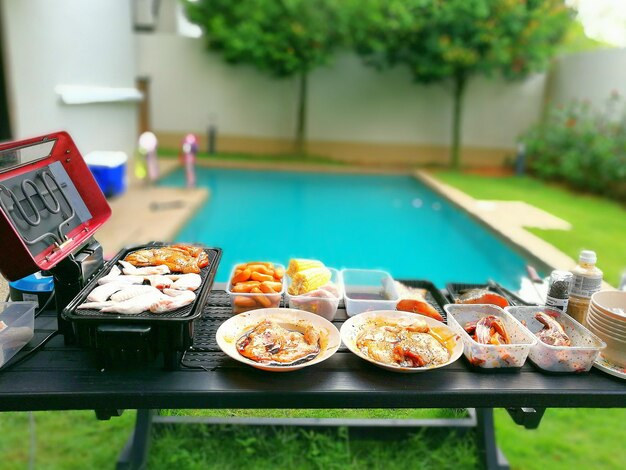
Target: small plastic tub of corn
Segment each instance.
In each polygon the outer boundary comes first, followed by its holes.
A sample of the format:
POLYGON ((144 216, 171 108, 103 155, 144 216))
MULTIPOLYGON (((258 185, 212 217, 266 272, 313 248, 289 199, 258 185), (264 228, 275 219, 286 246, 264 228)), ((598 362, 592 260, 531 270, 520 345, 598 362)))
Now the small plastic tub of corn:
POLYGON ((393 279, 388 272, 377 270, 353 269, 343 269, 340 273, 341 281, 343 285, 345 306, 348 316, 352 316, 366 311, 383 310, 395 310, 399 297, 393 279))
MULTIPOLYGON (((284 275, 285 269, 283 265, 278 263, 270 263, 273 271, 282 273, 280 280, 274 279, 273 283, 280 283, 280 291, 273 293, 262 292, 263 277, 266 273, 259 277, 259 286, 253 289, 249 292, 237 292, 237 286, 232 284, 235 277, 239 266, 247 263, 240 263, 233 267, 228 283, 226 291, 228 293, 233 313, 237 314, 252 310, 263 308, 276 308, 280 306, 282 296, 285 290, 284 275)), ((254 280, 244 282, 255 282, 254 280)))
MULTIPOLYGON (((290 308, 302 310, 317 314, 330 321, 334 320, 340 300, 343 296, 343 289, 338 270, 331 268, 327 268, 331 274, 330 281, 320 287, 302 295, 293 295, 287 294, 290 308)), ((288 293, 291 285, 291 278, 288 277, 287 282, 288 293)))

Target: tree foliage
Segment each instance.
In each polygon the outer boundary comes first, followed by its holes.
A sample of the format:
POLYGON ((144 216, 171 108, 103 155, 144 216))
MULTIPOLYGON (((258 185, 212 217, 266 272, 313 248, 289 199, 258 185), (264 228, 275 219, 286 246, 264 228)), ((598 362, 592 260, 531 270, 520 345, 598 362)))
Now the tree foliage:
POLYGON ((446 81, 452 83, 454 103, 453 122, 453 141, 451 147, 451 165, 456 168, 459 164, 460 128, 463 98, 469 79, 474 76, 499 74, 509 79, 525 77, 530 73, 545 70, 571 20, 571 13, 562 0, 354 0, 353 38, 356 51, 364 58, 365 63, 381 69, 398 65, 407 65, 415 81, 424 84, 446 81))
POLYGON ((320 66, 328 64, 335 50, 343 44, 345 35, 343 29, 344 22, 341 14, 345 9, 340 8, 341 0, 200 0, 185 3, 187 15, 190 20, 203 28, 208 48, 222 54, 225 60, 231 63, 248 63, 276 77, 298 77, 300 82, 296 139, 297 151, 304 151, 306 108, 307 80, 308 73, 320 66))

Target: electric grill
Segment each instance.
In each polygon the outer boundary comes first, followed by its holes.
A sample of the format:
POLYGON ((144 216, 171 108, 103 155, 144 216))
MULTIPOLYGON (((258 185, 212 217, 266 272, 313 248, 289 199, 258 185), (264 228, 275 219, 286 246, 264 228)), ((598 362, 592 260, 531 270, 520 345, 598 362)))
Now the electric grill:
POLYGON ((216 248, 204 248, 209 258, 209 265, 201 270, 202 283, 196 292, 197 298, 190 306, 163 314, 144 313, 136 315, 105 314, 98 311, 75 310, 97 284, 98 279, 107 274, 115 263, 133 250, 166 245, 158 242, 123 250, 105 265, 100 244, 93 238, 93 234, 110 216, 111 210, 90 171, 70 136, 63 131, 45 136, 0 145, 0 238, 3 242, 0 257, 0 273, 9 280, 13 281, 38 271, 45 271, 53 275, 58 327, 58 331, 64 336, 66 344, 76 344, 97 350, 98 366, 131 365, 153 359, 159 353, 163 353, 166 368, 176 368, 180 356, 192 343, 195 320, 200 314, 211 288, 221 255, 221 250, 216 248))
POLYGON ((63 334, 67 343, 73 342, 73 330, 70 324, 60 316, 60 312, 78 293, 88 279, 103 266, 102 248, 92 235, 110 216, 111 210, 71 137, 65 131, 49 135, 0 145, 0 238, 2 242, 2 252, 0 256, 0 272, 11 282, 41 270, 51 273, 54 280, 59 332, 63 334))
POLYGON ((94 277, 64 310, 63 316, 72 323, 80 346, 97 349, 99 364, 105 367, 135 365, 154 359, 158 353, 163 353, 164 365, 167 369, 177 368, 183 352, 192 346, 195 322, 200 316, 210 293, 221 255, 221 249, 202 247, 209 258, 209 264, 199 272, 203 282, 196 291, 196 300, 188 306, 169 312, 155 314, 148 311, 137 314, 128 314, 106 313, 95 310, 77 308, 97 285, 100 278, 106 276, 114 265, 131 253, 138 250, 168 246, 161 242, 152 242, 148 244, 123 249, 94 277))

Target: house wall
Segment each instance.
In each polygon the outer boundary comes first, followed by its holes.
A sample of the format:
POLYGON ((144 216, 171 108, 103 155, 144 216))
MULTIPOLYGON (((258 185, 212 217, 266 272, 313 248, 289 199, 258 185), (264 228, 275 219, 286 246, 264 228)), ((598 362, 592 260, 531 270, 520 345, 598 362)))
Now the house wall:
POLYGON ((573 100, 587 100, 597 107, 601 107, 605 105, 612 92, 617 91, 622 97, 626 96, 626 48, 621 48, 598 50, 560 57, 555 60, 551 79, 549 96, 553 102, 560 104, 573 100))
MULTIPOLYGON (((203 136, 209 123, 215 122, 219 129, 218 150, 264 152, 289 151, 295 127, 297 84, 294 79, 274 79, 246 65, 228 65, 216 54, 207 52, 202 39, 186 38, 171 34, 138 34, 138 71, 151 79, 150 99, 151 121, 163 144, 176 146, 185 132, 195 132, 203 136)), ((309 104, 308 121, 309 151, 350 160, 382 160, 403 162, 442 163, 447 161, 447 147, 450 137, 452 101, 450 92, 442 85, 422 86, 414 84, 407 70, 400 68, 382 72, 366 67, 351 53, 342 53, 328 66, 314 71, 309 78, 309 104)), ((497 164, 513 152, 517 136, 540 116, 545 82, 545 75, 535 75, 522 82, 508 83, 498 79, 476 78, 470 82, 465 102, 463 125, 466 162, 472 164, 497 164)))
POLYGON ((136 139, 137 120, 136 115, 136 103, 111 103, 72 105, 63 104, 55 90, 56 85, 73 85, 115 87, 134 87, 136 74, 135 38, 132 29, 131 3, 126 0, 3 0, 1 4, 3 39, 5 51, 5 72, 7 77, 12 129, 15 139, 43 134, 57 130, 69 130, 83 154, 93 150, 120 150, 132 152, 136 139))

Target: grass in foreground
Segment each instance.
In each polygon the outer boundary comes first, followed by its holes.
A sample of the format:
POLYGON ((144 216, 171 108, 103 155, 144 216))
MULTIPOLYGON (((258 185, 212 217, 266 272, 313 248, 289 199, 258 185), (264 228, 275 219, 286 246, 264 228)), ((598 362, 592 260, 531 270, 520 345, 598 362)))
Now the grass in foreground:
MULTIPOLYGON (((473 469, 478 467, 473 433, 461 436, 451 432, 423 431, 407 439, 386 441, 349 440, 345 430, 321 433, 292 429, 273 432, 256 428, 193 426, 159 427, 153 434, 149 469, 203 469, 278 468, 351 468, 473 469)), ((539 429, 531 431, 515 426, 504 410, 496 410, 498 442, 514 469, 557 469, 585 468, 620 469, 626 457, 623 443, 626 439, 626 410, 553 409, 547 411, 539 429)), ((118 455, 131 431, 134 421, 134 411, 106 422, 98 422, 91 411, 34 412, 36 427, 36 468, 55 470, 86 468, 113 468, 118 455)), ((293 417, 338 417, 413 418, 452 417, 459 414, 450 410, 169 410, 167 414, 178 415, 293 417)), ((0 469, 6 470, 27 468, 29 456, 29 434, 28 413, 2 413, 0 417, 0 456, 0 469)))
POLYGON ((583 194, 577 194, 567 189, 548 184, 529 177, 489 177, 451 172, 438 172, 434 175, 444 182, 458 188, 476 199, 495 200, 519 200, 527 202, 569 222, 572 226, 572 231, 527 229, 559 249, 576 260, 581 249, 591 249, 597 252, 598 258, 598 267, 603 270, 605 280, 613 285, 617 285, 622 272, 626 269, 626 244, 624 238, 626 231, 626 209, 618 203, 601 197, 583 194))

